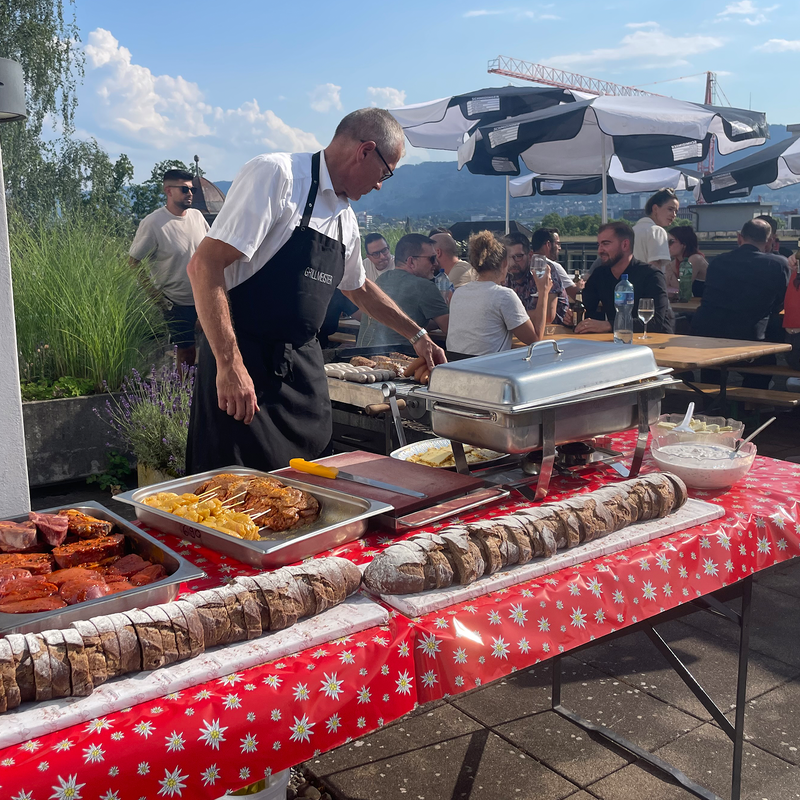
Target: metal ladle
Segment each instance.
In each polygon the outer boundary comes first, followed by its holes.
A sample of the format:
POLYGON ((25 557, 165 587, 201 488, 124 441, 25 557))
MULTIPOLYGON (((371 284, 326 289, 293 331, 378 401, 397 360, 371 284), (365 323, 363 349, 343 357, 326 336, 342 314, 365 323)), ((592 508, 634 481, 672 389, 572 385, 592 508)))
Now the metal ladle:
POLYGON ((776 417, 773 417, 758 428, 746 438, 738 442, 731 453, 730 457, 731 459, 735 458, 741 446, 749 442, 777 419, 776 417))

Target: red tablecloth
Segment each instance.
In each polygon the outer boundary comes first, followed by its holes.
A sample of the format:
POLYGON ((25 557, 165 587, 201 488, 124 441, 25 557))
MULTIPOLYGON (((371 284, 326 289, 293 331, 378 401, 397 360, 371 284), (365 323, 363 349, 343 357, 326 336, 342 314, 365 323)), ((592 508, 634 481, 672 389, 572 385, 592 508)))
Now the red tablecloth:
MULTIPOLYGON (((598 559, 413 620, 394 613, 388 627, 377 628, 173 695, 0 751, 0 790, 11 800, 131 800, 176 797, 209 800, 263 777, 265 771, 278 771, 373 730, 413 709, 414 705, 486 683, 730 584, 744 576, 800 554, 800 512, 794 499, 800 489, 800 465, 759 458, 746 480, 727 492, 691 492, 694 496, 724 505, 728 514, 715 522, 598 559)), ((161 539, 205 569, 209 578, 185 588, 195 591, 256 570, 196 545, 159 534, 161 539)), ((620 477, 611 470, 587 472, 584 478, 556 478, 550 499, 595 488, 620 477)), ((367 561, 392 539, 378 534, 333 551, 358 563, 367 561)), ((501 503, 481 513, 489 517, 526 504, 523 500, 501 503)), ((617 445, 630 445, 630 434, 616 438, 617 445)))

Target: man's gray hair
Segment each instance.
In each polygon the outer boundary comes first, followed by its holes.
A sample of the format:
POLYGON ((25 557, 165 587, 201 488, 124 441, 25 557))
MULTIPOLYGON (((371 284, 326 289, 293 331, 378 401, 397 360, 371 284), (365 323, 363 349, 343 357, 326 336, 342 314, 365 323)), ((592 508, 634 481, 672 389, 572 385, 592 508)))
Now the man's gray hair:
POLYGON ((342 137, 358 141, 373 141, 379 150, 388 158, 398 152, 404 152, 403 130, 399 123, 387 110, 371 107, 360 109, 350 113, 341 120, 334 134, 334 139, 342 137))
POLYGON ((745 222, 741 230, 741 238, 752 243, 762 245, 766 243, 772 232, 768 222, 762 218, 757 217, 745 222))

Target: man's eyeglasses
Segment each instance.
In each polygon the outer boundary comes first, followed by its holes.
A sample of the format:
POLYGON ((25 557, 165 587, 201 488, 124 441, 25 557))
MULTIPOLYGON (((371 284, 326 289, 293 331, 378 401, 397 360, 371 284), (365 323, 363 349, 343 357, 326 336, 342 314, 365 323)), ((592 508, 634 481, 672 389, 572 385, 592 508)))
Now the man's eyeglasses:
POLYGON ((377 251, 369 253, 369 251, 367 254, 369 258, 383 257, 389 254, 390 250, 388 246, 377 251))
POLYGON ((172 189, 179 189, 183 195, 193 193, 194 188, 189 186, 168 186, 165 188, 172 189))
POLYGON ((412 258, 416 259, 429 260, 432 265, 435 265, 437 262, 437 257, 434 253, 434 255, 428 256, 420 255, 422 256, 416 256, 412 258))
MULTIPOLYGON (((389 166, 386 160, 381 153, 376 143, 375 146, 375 151, 383 163, 386 168, 388 173, 381 177, 379 182, 383 182, 387 180, 393 176, 393 170, 389 166)), ((365 143, 371 140, 361 140, 362 143, 365 143)))
POLYGON ((511 256, 511 259, 516 262, 523 262, 527 260, 528 256, 528 254, 522 253, 520 254, 516 254, 511 256))

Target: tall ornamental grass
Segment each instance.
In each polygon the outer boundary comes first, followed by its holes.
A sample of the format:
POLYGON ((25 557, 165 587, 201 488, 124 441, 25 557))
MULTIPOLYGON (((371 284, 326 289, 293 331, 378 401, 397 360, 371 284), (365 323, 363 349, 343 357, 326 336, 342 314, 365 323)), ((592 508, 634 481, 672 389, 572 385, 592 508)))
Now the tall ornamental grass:
POLYGON ((98 392, 105 385, 116 391, 130 371, 150 363, 166 344, 166 329, 161 312, 142 287, 134 270, 129 266, 126 240, 109 232, 109 227, 87 213, 80 213, 52 222, 41 222, 32 226, 16 218, 12 220, 10 239, 16 325, 22 377, 24 381, 55 381, 66 376, 91 381, 98 392))

